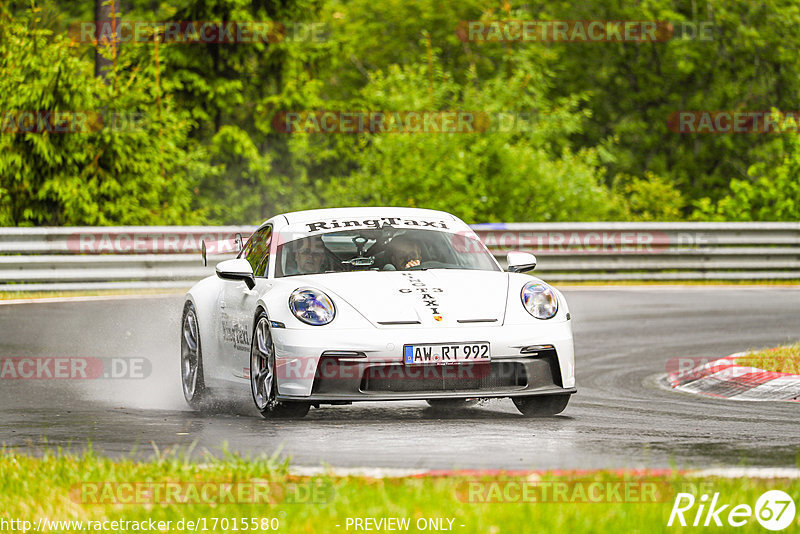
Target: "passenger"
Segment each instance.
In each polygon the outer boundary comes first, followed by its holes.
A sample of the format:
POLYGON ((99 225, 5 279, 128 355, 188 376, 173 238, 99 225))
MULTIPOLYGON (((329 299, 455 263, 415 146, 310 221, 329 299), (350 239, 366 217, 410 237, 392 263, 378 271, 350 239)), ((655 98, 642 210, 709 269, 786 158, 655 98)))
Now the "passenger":
MULTIPOLYGON (((406 235, 401 235, 396 237, 389 243, 391 263, 394 268, 400 270, 408 269, 419 266, 422 261, 422 257, 421 248, 419 244, 406 235)), ((386 269, 391 270, 391 268, 387 265, 386 269)))

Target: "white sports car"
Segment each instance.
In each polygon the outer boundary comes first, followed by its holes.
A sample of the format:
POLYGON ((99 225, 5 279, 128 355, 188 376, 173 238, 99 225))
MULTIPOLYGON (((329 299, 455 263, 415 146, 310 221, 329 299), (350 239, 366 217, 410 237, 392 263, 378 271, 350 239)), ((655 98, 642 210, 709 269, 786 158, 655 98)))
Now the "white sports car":
POLYGON ((440 211, 404 208, 343 208, 305 211, 275 216, 259 226, 235 258, 217 264, 216 275, 201 280, 187 293, 182 317, 181 360, 183 392, 188 403, 197 409, 249 386, 256 407, 264 417, 301 417, 320 404, 348 404, 354 401, 425 400, 433 407, 462 407, 483 398, 510 397, 524 416, 549 416, 563 411, 575 389, 573 343, 570 316, 563 294, 541 280, 522 273, 536 267, 534 255, 515 251, 508 254, 508 273, 504 271, 469 226, 454 216, 440 211))

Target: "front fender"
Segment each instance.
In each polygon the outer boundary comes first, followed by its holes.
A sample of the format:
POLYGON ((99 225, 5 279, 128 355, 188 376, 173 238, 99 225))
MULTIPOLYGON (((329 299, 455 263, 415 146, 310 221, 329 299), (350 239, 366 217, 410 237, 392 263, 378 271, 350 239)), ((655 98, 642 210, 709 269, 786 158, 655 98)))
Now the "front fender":
POLYGON ((203 362, 204 376, 207 387, 218 376, 221 365, 218 340, 216 333, 216 318, 220 285, 220 281, 216 275, 212 275, 195 284, 185 295, 185 301, 191 302, 194 307, 198 322, 199 331, 203 362))

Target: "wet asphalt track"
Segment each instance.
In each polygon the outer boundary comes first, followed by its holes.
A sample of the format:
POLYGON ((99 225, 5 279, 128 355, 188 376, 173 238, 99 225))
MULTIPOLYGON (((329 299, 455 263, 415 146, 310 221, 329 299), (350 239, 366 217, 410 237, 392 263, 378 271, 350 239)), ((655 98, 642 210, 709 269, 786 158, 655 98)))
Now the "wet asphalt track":
POLYGON ((46 356, 143 357, 152 361, 153 373, 144 380, 0 380, 0 443, 35 455, 48 445, 82 451, 90 440, 94 449, 116 457, 132 453, 146 457, 153 452, 153 442, 160 450, 197 444, 195 451, 219 453, 224 441, 229 449, 247 454, 279 454, 292 457, 294 464, 371 467, 544 469, 549 468, 700 467, 731 465, 793 466, 800 465, 800 403, 747 403, 696 397, 660 389, 654 377, 664 373, 668 359, 678 356, 718 357, 747 348, 775 345, 800 338, 800 289, 773 288, 567 289, 574 320, 578 391, 562 416, 548 419, 523 419, 507 398, 445 416, 428 408, 424 402, 368 403, 315 409, 302 421, 264 421, 244 407, 233 413, 199 415, 187 410, 180 391, 178 356, 181 296, 117 300, 0 306, 0 356, 46 356))

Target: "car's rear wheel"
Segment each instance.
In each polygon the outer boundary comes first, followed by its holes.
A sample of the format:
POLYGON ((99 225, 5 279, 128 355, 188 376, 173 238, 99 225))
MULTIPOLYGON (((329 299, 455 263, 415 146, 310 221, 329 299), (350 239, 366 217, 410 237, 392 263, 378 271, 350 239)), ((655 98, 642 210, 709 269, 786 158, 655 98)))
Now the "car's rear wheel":
POLYGON ((514 397, 513 401, 518 410, 526 417, 543 417, 552 416, 561 413, 566 407, 570 399, 570 395, 540 395, 542 396, 519 397, 514 397))
POLYGON ((307 414, 310 408, 310 403, 290 403, 277 401, 276 398, 278 389, 274 347, 269 326, 269 321, 265 313, 261 312, 257 320, 252 338, 250 365, 251 389, 256 409, 266 418, 302 418, 307 414))
POLYGON ((455 410, 472 407, 478 404, 478 399, 466 398, 468 399, 428 399, 426 401, 431 408, 444 411, 455 410))
POLYGON ((191 302, 186 302, 183 312, 182 321, 181 352, 181 370, 182 388, 186 401, 191 407, 198 410, 205 407, 208 395, 205 387, 202 360, 202 351, 196 312, 191 302))

